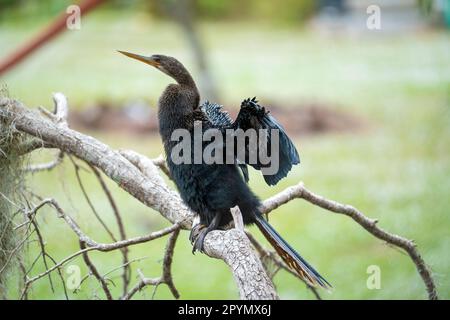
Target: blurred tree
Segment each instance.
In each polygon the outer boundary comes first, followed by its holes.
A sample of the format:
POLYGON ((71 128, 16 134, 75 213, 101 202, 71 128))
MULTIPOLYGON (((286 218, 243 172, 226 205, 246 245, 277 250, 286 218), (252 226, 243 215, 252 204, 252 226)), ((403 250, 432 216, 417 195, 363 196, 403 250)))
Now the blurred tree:
POLYGON ((190 46, 199 71, 199 83, 202 91, 202 95, 204 99, 215 101, 219 100, 217 88, 214 79, 209 70, 205 51, 195 26, 196 17, 195 0, 160 0, 155 2, 160 4, 166 15, 179 24, 183 31, 190 46))
POLYGON ((428 15, 431 13, 433 5, 433 0, 418 0, 418 4, 420 9, 423 14, 428 15))
MULTIPOLYGON (((317 2, 312 0, 284 0, 281 6, 278 1, 264 0, 249 0, 245 1, 237 0, 192 0, 189 6, 191 11, 195 17, 206 19, 222 20, 235 19, 260 19, 266 21, 290 23, 304 22, 308 18, 316 11, 317 2)), ((0 0, 0 17, 6 14, 16 13, 21 16, 33 16, 43 18, 56 15, 69 5, 78 2, 73 0, 0 0)), ((134 10, 140 10, 145 7, 149 8, 151 13, 156 17, 171 18, 171 12, 167 12, 166 6, 163 2, 176 2, 173 0, 157 0, 153 1, 145 0, 110 0, 104 5, 113 10, 121 10, 125 9, 134 10)))
POLYGON ((9 0, 0 0, 0 9, 5 9, 11 7, 16 6, 23 1, 9 0))
MULTIPOLYGON (((312 0, 284 0, 281 6, 279 2, 268 0, 249 0, 245 1, 235 0, 192 0, 190 7, 196 17, 204 19, 222 20, 237 19, 245 19, 249 18, 258 20, 259 19, 267 21, 294 23, 303 22, 313 14, 317 8, 316 2, 312 0)), ((166 16, 169 14, 163 4, 164 0, 149 2, 149 7, 152 13, 156 16, 166 16)), ((174 0, 165 0, 170 2, 174 0)))
POLYGON ((38 1, 22 0, 0 0, 0 19, 4 19, 7 15, 10 18, 16 18, 22 23, 26 23, 29 17, 38 18, 43 20, 47 20, 59 14, 66 9, 69 5, 73 4, 74 0, 42 0, 38 1))
POLYGON ((315 1, 309 0, 300 1, 296 0, 285 0, 281 6, 278 1, 262 0, 251 0, 243 2, 235 0, 227 1, 221 0, 217 1, 205 0, 199 0, 199 9, 202 16, 217 18, 246 18, 250 17, 255 19, 259 18, 266 21, 285 22, 290 23, 303 22, 315 11, 315 1))

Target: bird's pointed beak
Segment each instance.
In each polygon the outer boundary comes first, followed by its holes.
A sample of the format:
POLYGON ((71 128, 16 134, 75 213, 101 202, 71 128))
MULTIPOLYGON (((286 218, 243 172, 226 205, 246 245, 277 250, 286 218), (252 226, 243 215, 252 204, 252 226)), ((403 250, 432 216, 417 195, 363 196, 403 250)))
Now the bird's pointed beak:
POLYGON ((160 64, 152 59, 152 57, 148 57, 132 53, 118 50, 116 50, 120 53, 124 54, 124 55, 129 57, 140 61, 153 66, 155 67, 159 67, 160 65, 160 64))

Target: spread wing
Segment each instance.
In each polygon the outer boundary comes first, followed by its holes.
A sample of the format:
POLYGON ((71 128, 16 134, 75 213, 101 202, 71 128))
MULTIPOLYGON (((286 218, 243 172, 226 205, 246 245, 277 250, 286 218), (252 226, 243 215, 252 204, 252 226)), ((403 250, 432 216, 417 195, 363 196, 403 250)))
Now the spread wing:
MULTIPOLYGON (((209 101, 205 101, 201 106, 201 109, 204 115, 206 116, 213 127, 218 128, 224 129, 233 127, 233 121, 228 112, 223 110, 223 106, 215 103, 210 103, 209 101)), ((249 181, 249 177, 247 165, 238 160, 237 159, 237 163, 243 175, 244 180, 247 182, 249 181)))
POLYGON ((292 166, 300 163, 299 155, 293 143, 280 123, 254 99, 247 99, 242 102, 240 111, 235 121, 231 119, 230 115, 217 104, 206 102, 202 105, 202 110, 214 127, 224 129, 242 129, 244 132, 249 129, 253 129, 257 132, 258 138, 258 143, 250 144, 248 140, 245 140, 244 157, 238 157, 239 150, 235 149, 236 158, 240 161, 240 165, 247 182, 248 178, 248 171, 246 167, 243 163, 247 164, 258 170, 261 170, 265 180, 268 185, 275 185, 282 179, 286 177, 292 166), (278 146, 277 158, 278 162, 278 170, 274 173, 268 169, 273 163, 264 161, 259 157, 260 149, 273 161, 276 155, 270 154, 274 143, 278 146), (256 161, 250 161, 250 154, 256 154, 256 161), (261 134, 265 135, 262 138, 261 134))

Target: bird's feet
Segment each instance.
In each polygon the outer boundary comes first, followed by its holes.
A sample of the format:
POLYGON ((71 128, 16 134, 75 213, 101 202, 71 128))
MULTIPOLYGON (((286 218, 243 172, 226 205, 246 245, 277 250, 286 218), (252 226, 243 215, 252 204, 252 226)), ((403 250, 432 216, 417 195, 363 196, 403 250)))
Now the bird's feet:
POLYGON ((201 224, 196 224, 191 230, 189 238, 190 241, 193 246, 192 252, 194 255, 196 251, 201 251, 199 252, 204 253, 204 242, 206 235, 212 230, 206 226, 201 224))
POLYGON ((209 229, 205 227, 199 232, 195 239, 193 243, 193 247, 192 252, 194 255, 197 250, 201 252, 202 253, 204 253, 204 240, 206 236, 209 232, 210 231, 209 229))
POLYGON ((189 238, 193 246, 192 253, 194 254, 197 250, 204 254, 204 241, 206 236, 209 232, 218 228, 221 217, 221 212, 217 212, 210 224, 206 226, 200 223, 199 215, 194 219, 192 228, 190 234, 189 238))
POLYGON ((189 239, 192 245, 198 237, 202 230, 206 228, 206 226, 198 223, 198 224, 193 225, 191 230, 190 232, 189 239))

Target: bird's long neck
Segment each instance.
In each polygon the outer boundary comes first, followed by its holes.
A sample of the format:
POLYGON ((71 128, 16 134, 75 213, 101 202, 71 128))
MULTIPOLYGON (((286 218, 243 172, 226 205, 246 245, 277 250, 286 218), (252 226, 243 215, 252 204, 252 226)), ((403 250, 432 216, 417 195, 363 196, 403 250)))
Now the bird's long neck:
POLYGON ((177 83, 181 85, 196 91, 198 94, 198 91, 195 83, 190 73, 183 67, 176 71, 172 74, 170 76, 177 81, 177 83))
POLYGON ((199 106, 200 96, 197 86, 191 75, 183 65, 182 67, 172 74, 171 73, 172 78, 176 80, 178 84, 178 90, 186 93, 189 97, 189 105, 185 105, 177 110, 184 109, 184 112, 188 111, 194 111, 199 106))
POLYGON ((170 84, 164 91, 159 100, 159 108, 158 113, 160 133, 165 145, 165 149, 170 148, 169 143, 172 134, 174 130, 183 128, 188 130, 194 125, 191 123, 192 115, 199 106, 200 96, 196 85, 192 77, 187 70, 183 69, 169 75, 175 80, 176 80, 177 84, 170 84))
POLYGON ((170 75, 178 84, 180 91, 188 91, 190 97, 189 102, 193 105, 185 106, 186 107, 193 110, 197 108, 199 104, 200 96, 197 86, 191 75, 184 66, 182 66, 170 75))

